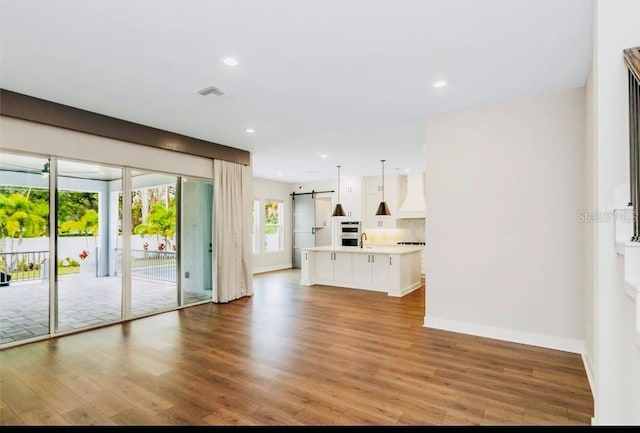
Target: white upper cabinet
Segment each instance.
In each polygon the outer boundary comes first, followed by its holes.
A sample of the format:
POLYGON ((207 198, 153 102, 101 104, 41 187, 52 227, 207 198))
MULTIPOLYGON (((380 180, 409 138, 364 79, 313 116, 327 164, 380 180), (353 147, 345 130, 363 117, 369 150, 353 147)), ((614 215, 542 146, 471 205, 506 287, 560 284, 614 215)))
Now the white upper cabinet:
POLYGON ((340 189, 341 195, 346 194, 353 194, 355 193, 360 194, 362 191, 362 181, 360 177, 346 177, 341 180, 341 187, 340 189))
MULTIPOLYGON (((366 194, 374 194, 372 193, 382 194, 382 175, 378 176, 368 176, 363 178, 364 189, 366 194)), ((388 192, 392 194, 397 192, 398 190, 399 175, 385 175, 384 180, 384 189, 385 197, 388 192)))
POLYGON ((361 220, 362 216, 362 181, 360 177, 356 178, 348 177, 341 180, 340 195, 340 200, 346 214, 345 218, 348 219, 361 220))
POLYGON ((363 203, 364 201, 362 220, 364 229, 396 228, 396 216, 398 206, 399 176, 397 175, 384 176, 384 199, 387 203, 391 212, 391 216, 376 216, 375 214, 379 204, 383 197, 381 176, 372 176, 363 178, 363 183, 365 192, 363 203))
POLYGON ((350 194, 345 194, 341 195, 341 203, 346 214, 345 219, 362 220, 362 194, 358 193, 352 193, 350 194))
POLYGON ((391 216, 380 217, 375 215, 378 205, 382 199, 382 175, 378 176, 368 176, 361 178, 345 178, 341 179, 340 191, 340 202, 345 210, 346 216, 342 219, 348 219, 359 220, 363 222, 363 228, 397 228, 396 216, 398 211, 399 203, 400 183, 401 175, 385 175, 384 180, 384 198, 390 208, 391 216))

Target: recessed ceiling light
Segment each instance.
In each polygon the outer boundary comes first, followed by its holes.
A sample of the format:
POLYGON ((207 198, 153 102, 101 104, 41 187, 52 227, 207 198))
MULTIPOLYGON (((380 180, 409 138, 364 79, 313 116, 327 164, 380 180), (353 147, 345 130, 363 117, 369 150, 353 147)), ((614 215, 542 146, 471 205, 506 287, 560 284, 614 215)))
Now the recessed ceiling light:
POLYGON ((239 64, 239 60, 235 57, 231 56, 223 56, 221 59, 221 60, 225 65, 230 66, 236 66, 239 64))
POLYGON ((245 131, 246 133, 251 134, 255 133, 255 129, 251 128, 247 128, 245 131))
POLYGON ((320 152, 320 158, 325 159, 329 156, 328 155, 326 152, 322 152, 321 154, 320 152))
POLYGON ((284 175, 283 174, 283 172, 281 171, 277 171, 277 175, 280 176, 284 175))
POLYGON ((406 173, 410 172, 410 169, 408 168, 406 168, 405 167, 404 172, 408 172, 406 173))
POLYGON ((433 87, 438 88, 442 88, 446 86, 447 84, 447 82, 443 80, 441 80, 433 83, 433 87))

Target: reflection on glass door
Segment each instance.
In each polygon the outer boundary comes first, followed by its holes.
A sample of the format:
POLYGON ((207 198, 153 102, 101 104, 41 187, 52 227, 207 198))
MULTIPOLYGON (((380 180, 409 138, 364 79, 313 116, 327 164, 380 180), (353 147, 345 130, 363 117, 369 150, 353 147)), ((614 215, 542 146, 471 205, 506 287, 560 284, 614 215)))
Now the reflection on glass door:
POLYGON ((149 314, 178 307, 177 262, 178 245, 176 241, 177 219, 176 207, 177 203, 177 177, 158 173, 133 170, 131 174, 131 212, 132 216, 131 257, 131 307, 133 316, 149 314))
POLYGON ((181 207, 181 285, 183 296, 183 305, 204 301, 212 300, 212 214, 213 186, 211 181, 207 181, 188 178, 182 178, 181 207))
POLYGON ((106 167, 93 164, 59 160, 57 168, 57 255, 58 261, 57 294, 57 321, 56 332, 78 329, 121 320, 122 290, 122 276, 118 274, 112 264, 114 256, 109 252, 116 249, 114 239, 120 225, 116 201, 112 200, 112 193, 121 189, 122 179, 122 169, 106 167))
POLYGON ((5 153, 0 153, 0 344, 7 344, 49 334, 50 330, 50 293, 49 284, 51 261, 49 235, 49 171, 50 163, 48 159, 5 153))

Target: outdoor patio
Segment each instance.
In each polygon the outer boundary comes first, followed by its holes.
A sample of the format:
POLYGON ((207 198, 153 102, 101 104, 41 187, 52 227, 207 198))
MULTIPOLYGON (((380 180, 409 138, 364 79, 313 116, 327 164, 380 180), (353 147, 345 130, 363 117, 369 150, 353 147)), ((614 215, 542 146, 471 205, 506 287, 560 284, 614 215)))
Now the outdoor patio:
MULTIPOLYGON (((82 274, 60 275, 58 285, 58 333, 115 321, 121 318, 122 277, 93 277, 82 274)), ((8 343, 48 334, 49 330, 49 290, 48 279, 12 282, 7 286, 0 287, 0 344, 8 343)), ((132 275, 132 310, 134 317, 177 307, 177 292, 175 282, 160 281, 155 279, 143 278, 132 275)), ((185 292, 184 299, 185 305, 204 300, 211 299, 211 290, 185 292)))

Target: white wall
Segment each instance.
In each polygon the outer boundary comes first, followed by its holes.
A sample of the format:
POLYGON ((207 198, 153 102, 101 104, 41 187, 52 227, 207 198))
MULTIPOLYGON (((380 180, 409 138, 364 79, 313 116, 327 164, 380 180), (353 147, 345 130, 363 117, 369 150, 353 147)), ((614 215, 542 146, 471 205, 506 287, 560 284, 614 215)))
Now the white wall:
MULTIPOLYGON (((595 273, 593 264, 595 263, 595 254, 596 224, 582 224, 585 239, 584 258, 585 265, 584 292, 585 301, 584 310, 585 317, 584 324, 585 345, 583 357, 593 395, 595 393, 595 337, 596 333, 594 293, 595 283, 595 273)), ((592 64, 585 88, 585 159, 584 182, 585 187, 584 204, 584 211, 592 211, 596 208, 595 199, 595 162, 594 158, 595 150, 595 91, 594 68, 592 64)))
POLYGON ((288 269, 292 267, 293 248, 292 243, 292 220, 290 186, 289 184, 258 178, 253 178, 253 199, 260 199, 260 211, 259 216, 262 221, 264 218, 264 206, 265 200, 273 199, 282 201, 284 204, 284 219, 283 228, 284 250, 281 252, 262 253, 253 255, 253 272, 256 273, 284 269, 288 269))
MULTIPOLYGON (((595 272, 595 324, 597 332, 594 339, 595 359, 595 423, 599 425, 640 425, 640 348, 634 341, 635 306, 632 299, 624 293, 622 266, 622 258, 615 253, 612 220, 602 219, 596 226, 596 255, 593 265, 595 272)), ((596 18, 594 46, 595 116, 595 202, 600 215, 610 215, 614 207, 614 190, 619 184, 629 183, 628 148, 628 89, 626 68, 623 61, 623 49, 640 46, 640 2, 636 0, 607 0, 596 2, 596 18)))
POLYGON ((425 326, 440 328, 576 352, 582 352, 584 312, 583 282, 584 266, 584 236, 582 228, 578 226, 576 214, 583 204, 584 138, 585 127, 584 88, 428 118, 426 124, 426 252, 426 307, 425 326))

